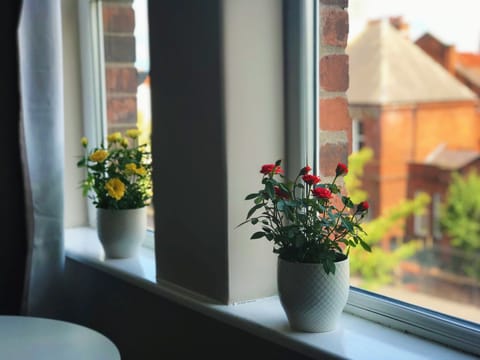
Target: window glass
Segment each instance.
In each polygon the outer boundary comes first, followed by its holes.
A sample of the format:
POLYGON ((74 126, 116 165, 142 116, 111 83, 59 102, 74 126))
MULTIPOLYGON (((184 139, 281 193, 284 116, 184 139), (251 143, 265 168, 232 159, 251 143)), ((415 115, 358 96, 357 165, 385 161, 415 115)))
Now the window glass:
POLYGON ((475 0, 462 0, 455 4, 458 14, 452 17, 450 4, 436 1, 414 1, 350 0, 349 5, 350 34, 346 51, 349 56, 350 85, 347 94, 352 123, 352 158, 364 168, 360 186, 376 206, 365 227, 369 240, 376 250, 370 255, 358 257, 352 250, 353 281, 358 287, 472 322, 480 324, 480 175, 480 136, 478 102, 480 94, 480 81, 474 75, 480 71, 477 13, 480 9, 480 3, 475 0))

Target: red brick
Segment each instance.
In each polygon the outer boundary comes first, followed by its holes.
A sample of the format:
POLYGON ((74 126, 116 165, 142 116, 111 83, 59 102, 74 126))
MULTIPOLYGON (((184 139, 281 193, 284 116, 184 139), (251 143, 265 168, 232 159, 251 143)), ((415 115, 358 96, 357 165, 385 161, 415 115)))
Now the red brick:
POLYGON ((133 33, 135 26, 135 17, 133 8, 126 6, 120 6, 111 4, 113 5, 103 5, 103 27, 105 32, 128 33, 133 33))
POLYGON ((326 131, 351 131, 351 119, 348 110, 348 103, 346 98, 342 97, 334 97, 336 98, 320 99, 320 129, 326 131))
POLYGON ((320 0, 321 5, 322 4, 329 5, 333 5, 338 6, 342 8, 344 8, 348 7, 348 0, 320 0))
POLYGON ((137 89, 137 72, 136 68, 132 66, 133 67, 107 67, 106 72, 106 86, 108 92, 121 92, 136 93, 137 89))
POLYGON ((137 102, 135 96, 127 96, 129 97, 113 98, 109 98, 107 101, 107 120, 109 124, 117 123, 121 123, 136 124, 137 120, 137 102))
POLYGON ((348 66, 348 55, 342 54, 335 54, 331 55, 323 56, 320 61, 320 86, 323 90, 330 91, 337 91, 342 92, 347 90, 349 85, 348 66))
POLYGON ((328 7, 321 10, 320 23, 321 21, 321 45, 325 45, 341 47, 345 48, 347 44, 348 36, 349 23, 348 22, 348 12, 340 9, 331 7, 328 7))
POLYGON ((320 150, 320 172, 321 176, 334 176, 336 167, 339 161, 340 162, 347 164, 348 160, 348 152, 349 144, 345 143, 331 143, 321 145, 320 150))
POLYGON ((131 63, 135 62, 136 57, 135 50, 135 36, 126 36, 108 35, 104 37, 105 61, 108 62, 129 62, 131 63))

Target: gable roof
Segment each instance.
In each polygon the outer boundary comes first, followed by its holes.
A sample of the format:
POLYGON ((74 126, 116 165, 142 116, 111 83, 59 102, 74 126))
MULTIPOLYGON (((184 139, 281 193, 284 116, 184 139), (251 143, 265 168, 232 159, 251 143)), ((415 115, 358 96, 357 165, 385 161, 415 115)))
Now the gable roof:
POLYGON ((460 101, 475 101, 476 95, 431 58, 424 51, 407 39, 387 21, 375 21, 369 23, 365 29, 347 46, 346 51, 349 56, 350 78, 350 85, 347 93, 349 104, 383 105, 390 104, 403 104, 429 102, 460 101))

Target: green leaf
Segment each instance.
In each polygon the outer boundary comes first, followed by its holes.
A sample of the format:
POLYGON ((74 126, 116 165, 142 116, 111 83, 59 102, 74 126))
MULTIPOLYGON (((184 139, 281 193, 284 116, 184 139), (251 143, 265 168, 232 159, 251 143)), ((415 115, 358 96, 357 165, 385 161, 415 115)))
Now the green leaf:
POLYGON ((358 240, 360 240, 360 244, 364 250, 369 251, 367 252, 371 252, 371 248, 366 242, 361 239, 358 240))
POLYGON ((342 196, 342 201, 344 205, 348 208, 353 208, 354 206, 354 205, 350 198, 346 196, 342 196))
POLYGON ((250 200, 256 198, 258 198, 256 197, 260 194, 256 193, 254 193, 247 195, 245 198, 245 200, 250 200))
POLYGON ((275 195, 274 186, 272 182, 271 181, 267 181, 265 185, 265 189, 270 199, 274 199, 275 195))
POLYGON ((257 232, 255 232, 251 237, 250 239, 257 239, 261 238, 265 236, 265 233, 261 231, 257 232))
POLYGON ((247 215, 247 219, 248 219, 252 216, 254 212, 263 206, 262 204, 258 204, 256 205, 250 209, 247 215))
POLYGON ((258 218, 252 218, 251 220, 251 224, 254 225, 258 223, 258 218))

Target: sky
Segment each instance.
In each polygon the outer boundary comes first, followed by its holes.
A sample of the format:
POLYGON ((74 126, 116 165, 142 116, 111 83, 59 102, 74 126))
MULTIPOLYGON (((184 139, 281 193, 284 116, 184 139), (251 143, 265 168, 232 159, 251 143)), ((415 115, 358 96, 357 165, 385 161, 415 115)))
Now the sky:
POLYGON ((480 0, 362 0, 349 0, 348 10, 350 27, 349 34, 349 39, 353 39, 358 33, 362 31, 368 19, 382 18, 401 15, 410 26, 410 37, 414 41, 426 32, 430 33, 446 44, 456 46, 457 50, 468 52, 479 52, 480 48, 480 0))
POLYGON ((147 4, 147 0, 134 0, 132 7, 134 8, 135 14, 135 29, 134 33, 136 40, 136 61, 135 65, 139 70, 144 71, 148 71, 150 67, 149 59, 148 34, 148 25, 147 4))

